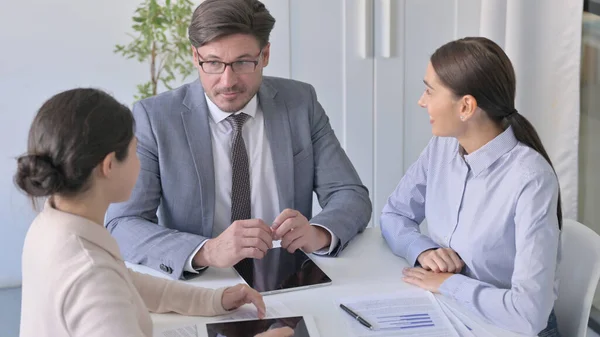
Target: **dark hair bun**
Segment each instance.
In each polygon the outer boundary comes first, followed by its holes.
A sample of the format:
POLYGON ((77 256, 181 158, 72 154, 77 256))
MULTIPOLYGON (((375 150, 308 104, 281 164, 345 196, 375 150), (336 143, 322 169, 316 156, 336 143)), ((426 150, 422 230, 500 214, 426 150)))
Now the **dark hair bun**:
POLYGON ((25 155, 18 158, 18 164, 17 173, 15 177, 16 184, 24 191, 31 196, 36 197, 42 197, 51 195, 55 193, 59 193, 63 188, 65 184, 65 178, 61 170, 54 165, 50 157, 42 155, 25 155))
POLYGON ((127 157, 129 147, 134 136, 134 120, 131 111, 108 94, 98 89, 78 88, 61 92, 53 96, 44 103, 37 113, 30 127, 26 153, 17 159, 17 171, 14 177, 14 182, 20 189, 31 197, 43 197, 57 194, 63 197, 73 197, 91 188, 94 182, 90 179, 95 169, 110 153, 114 152, 116 160, 121 162, 127 157))

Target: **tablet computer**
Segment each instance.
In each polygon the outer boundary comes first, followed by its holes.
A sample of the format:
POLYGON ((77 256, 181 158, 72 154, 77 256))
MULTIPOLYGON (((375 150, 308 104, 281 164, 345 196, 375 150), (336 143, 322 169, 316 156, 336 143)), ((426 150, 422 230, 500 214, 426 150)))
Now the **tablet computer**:
POLYGON ((253 337, 258 334, 270 330, 286 327, 290 327, 294 332, 294 337, 319 337, 319 334, 314 323, 311 316, 295 316, 291 317, 283 317, 267 319, 254 320, 232 321, 209 323, 206 324, 206 330, 208 337, 253 337))
POLYGON ((254 259, 248 258, 241 261, 234 266, 235 271, 241 276, 248 285, 264 295, 287 291, 303 289, 318 286, 329 285, 332 281, 326 273, 320 268, 302 251, 298 249, 293 254, 284 249, 279 247, 277 248, 269 249, 264 258, 260 259, 254 259))

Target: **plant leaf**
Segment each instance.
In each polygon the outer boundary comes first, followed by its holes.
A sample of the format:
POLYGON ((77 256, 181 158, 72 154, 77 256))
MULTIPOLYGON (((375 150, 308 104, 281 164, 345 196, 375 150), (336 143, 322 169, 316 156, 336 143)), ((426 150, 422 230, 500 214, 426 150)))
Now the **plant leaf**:
MULTIPOLYGON (((193 10, 194 3, 190 0, 144 0, 133 12, 131 30, 135 33, 126 33, 132 40, 127 44, 118 44, 114 46, 114 53, 119 54, 128 59, 135 59, 139 62, 150 65, 152 54, 152 46, 156 44, 156 53, 155 57, 157 81, 163 84, 165 88, 171 90, 173 81, 178 79, 183 80, 194 72, 194 66, 191 61, 190 46, 187 35, 187 31, 193 10)), ((137 85, 136 101, 153 95, 153 83, 151 79, 148 81, 137 85)), ((147 77, 151 78, 151 74, 147 77)))

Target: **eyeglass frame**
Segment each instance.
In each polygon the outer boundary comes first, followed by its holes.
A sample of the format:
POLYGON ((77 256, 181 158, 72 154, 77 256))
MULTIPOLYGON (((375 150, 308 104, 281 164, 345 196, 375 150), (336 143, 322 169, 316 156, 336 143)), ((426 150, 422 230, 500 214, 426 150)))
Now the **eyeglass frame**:
POLYGON ((204 73, 214 75, 219 74, 223 74, 228 66, 229 66, 234 73, 239 74, 250 74, 255 72, 261 57, 263 53, 263 48, 256 57, 256 60, 238 60, 231 62, 225 62, 214 60, 201 61, 200 58, 201 56, 198 50, 196 48, 196 54, 198 59, 198 63, 200 67, 204 73), (247 73, 239 73, 234 70, 233 65, 241 62, 247 63, 245 62, 253 63, 254 67, 252 71, 247 73), (223 64, 223 69, 221 72, 215 73, 206 72, 203 66, 204 63, 209 63, 212 62, 223 64))

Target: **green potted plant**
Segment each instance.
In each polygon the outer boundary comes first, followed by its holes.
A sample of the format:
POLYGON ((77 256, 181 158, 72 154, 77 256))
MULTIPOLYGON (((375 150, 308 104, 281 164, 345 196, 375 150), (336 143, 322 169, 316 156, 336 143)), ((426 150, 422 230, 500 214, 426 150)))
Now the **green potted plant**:
POLYGON ((190 45, 187 36, 187 30, 193 10, 193 3, 189 0, 166 0, 162 1, 152 0, 146 0, 138 6, 132 19, 133 23, 132 28, 137 34, 130 34, 133 39, 128 45, 116 45, 114 52, 130 59, 135 58, 140 62, 149 62, 150 78, 147 82, 137 85, 138 93, 134 98, 137 100, 156 95, 160 82, 168 89, 172 89, 171 83, 178 78, 184 79, 191 74, 194 68, 190 58, 190 45))

